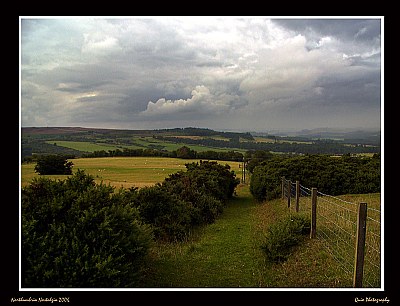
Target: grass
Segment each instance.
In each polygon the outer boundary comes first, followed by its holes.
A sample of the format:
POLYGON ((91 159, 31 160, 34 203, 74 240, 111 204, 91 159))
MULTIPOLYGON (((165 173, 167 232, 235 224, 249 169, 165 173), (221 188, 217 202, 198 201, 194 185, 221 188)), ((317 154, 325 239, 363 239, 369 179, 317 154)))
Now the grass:
MULTIPOLYGON (((332 210, 333 205, 323 208, 334 199, 318 197, 320 212, 317 216, 317 239, 304 238, 301 244, 296 246, 286 262, 280 263, 269 263, 262 248, 268 228, 271 224, 294 213, 293 206, 287 208, 287 202, 279 199, 261 203, 256 203, 250 194, 248 185, 240 184, 237 189, 237 195, 226 206, 223 213, 213 224, 194 230, 188 241, 177 243, 156 243, 150 254, 150 260, 143 273, 141 287, 146 288, 304 288, 335 288, 352 287, 352 274, 345 271, 341 262, 321 238, 321 234, 329 232, 329 224, 324 219, 333 220, 343 228, 347 226, 352 229, 354 225, 354 213, 350 212, 346 215, 332 210)), ((73 159, 74 170, 83 169, 88 173, 93 175, 98 183, 102 181, 117 187, 140 187, 160 182, 169 174, 186 168, 183 164, 199 160, 185 160, 172 158, 125 157, 89 158, 73 159)), ((341 200, 353 203, 368 202, 367 244, 365 272, 366 286, 379 288, 380 264, 380 256, 375 250, 380 250, 380 229, 379 224, 380 194, 338 196, 341 200)), ((34 171, 35 164, 22 164, 21 169, 21 185, 27 185, 35 177, 40 177, 34 171)), ((309 197, 300 197, 300 213, 309 214, 311 208, 309 197)), ((238 162, 219 162, 223 164, 229 164, 239 178, 241 174, 238 162)), ((351 255, 354 251, 353 242, 346 243, 346 253, 351 255)), ((64 179, 69 176, 48 176, 54 179, 64 179)), ((345 261, 352 263, 351 257, 345 261)), ((344 237, 343 232, 337 232, 344 237)))
MULTIPOLYGON (((317 239, 325 251, 329 253, 330 257, 335 259, 336 264, 341 271, 348 277, 344 278, 352 280, 355 256, 355 250, 357 226, 357 209, 359 203, 367 203, 367 219, 363 287, 379 288, 381 284, 380 279, 381 270, 380 269, 381 237, 380 210, 381 204, 380 193, 372 194, 349 194, 335 197, 327 195, 318 194, 317 201, 317 222, 316 231, 317 239)), ((300 197, 299 212, 311 214, 311 202, 310 197, 300 197)), ((294 200, 290 210, 292 214, 294 211, 294 200)), ((351 287, 352 283, 346 283, 347 286, 351 287)))
POLYGON ((249 192, 248 186, 241 184, 237 190, 237 196, 228 204, 223 213, 214 224, 195 230, 190 239, 185 242, 168 244, 162 243, 156 245, 151 253, 151 259, 143 272, 142 282, 140 287, 145 288, 275 288, 339 288, 352 286, 352 277, 348 277, 328 251, 320 240, 307 237, 293 250, 287 261, 280 263, 268 262, 262 247, 264 243, 268 227, 276 221, 288 216, 290 212, 284 202, 279 199, 263 203, 255 203, 249 192))
MULTIPOLYGON (((115 188, 123 187, 127 188, 132 187, 141 187, 154 185, 155 183, 163 181, 168 175, 181 170, 186 170, 185 163, 198 162, 199 160, 192 160, 172 158, 152 157, 104 157, 102 158, 84 158, 72 159, 73 165, 73 173, 80 169, 84 169, 86 173, 92 175, 97 183, 102 182, 117 187, 115 188)), ((32 179, 40 176, 34 171, 35 164, 21 164, 21 185, 25 186, 30 183, 32 179)), ((237 176, 240 177, 241 173, 238 162, 217 161, 222 164, 227 164, 231 166, 231 170, 234 170, 237 176)), ((65 179, 68 175, 52 175, 50 176, 43 176, 55 179, 65 179)))
MULTIPOLYGON (((269 277, 265 282, 265 287, 290 288, 331 288, 352 287, 352 278, 345 274, 339 265, 331 255, 320 239, 311 239, 306 236, 300 244, 296 246, 286 261, 282 263, 276 263, 266 262, 265 268, 268 273, 269 277)), ((260 223, 260 230, 265 237, 265 230, 270 224, 296 213, 287 207, 287 202, 280 199, 276 199, 263 204, 264 209, 258 210, 258 219, 260 223)), ((300 209, 300 214, 308 214, 308 210, 304 210, 300 209)), ((260 242, 264 243, 263 238, 260 242)), ((305 206, 300 204, 301 208, 305 206)))
POLYGON ((255 240, 248 238, 254 236, 255 229, 254 222, 254 211, 256 207, 249 193, 247 186, 240 185, 238 189, 238 196, 233 199, 225 209, 223 213, 215 223, 197 230, 188 242, 169 244, 158 244, 152 253, 152 261, 146 271, 142 286, 154 288, 170 287, 179 288, 201 287, 205 288, 248 287, 255 287, 262 286, 262 277, 260 273, 264 264, 264 257, 261 249, 255 240))

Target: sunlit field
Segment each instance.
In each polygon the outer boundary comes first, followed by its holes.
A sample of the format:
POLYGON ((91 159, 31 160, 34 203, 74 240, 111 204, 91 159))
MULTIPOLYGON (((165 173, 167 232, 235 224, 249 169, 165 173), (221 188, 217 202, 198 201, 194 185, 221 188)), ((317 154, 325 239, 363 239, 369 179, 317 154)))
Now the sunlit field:
MULTIPOLYGON (((198 159, 194 160, 185 159, 154 157, 104 157, 102 158, 86 158, 72 159, 73 165, 73 174, 79 169, 86 171, 85 173, 92 175, 97 183, 101 182, 117 187, 115 188, 123 187, 125 188, 151 186, 158 182, 162 182, 168 175, 181 170, 186 170, 185 164, 199 161, 198 159)), ((35 163, 21 165, 21 186, 25 186, 29 184, 33 178, 41 176, 34 171, 35 163)), ((235 171, 237 177, 241 179, 241 168, 239 168, 239 162, 223 161, 217 162, 230 165, 231 170, 235 171)), ((42 177, 48 177, 54 179, 65 179, 69 175, 43 175, 42 177)))

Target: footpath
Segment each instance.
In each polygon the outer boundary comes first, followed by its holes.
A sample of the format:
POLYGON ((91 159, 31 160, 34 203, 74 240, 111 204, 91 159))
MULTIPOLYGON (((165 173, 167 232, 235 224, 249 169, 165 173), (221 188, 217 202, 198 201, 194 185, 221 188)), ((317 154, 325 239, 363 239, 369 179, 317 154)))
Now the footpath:
POLYGON ((265 287, 265 256, 261 248, 263 236, 260 230, 257 215, 261 205, 255 202, 249 191, 249 185, 240 185, 237 189, 237 195, 226 206, 221 216, 215 222, 203 228, 197 236, 188 242, 176 244, 159 246, 156 252, 153 266, 147 274, 144 286, 162 288, 222 288, 265 287))

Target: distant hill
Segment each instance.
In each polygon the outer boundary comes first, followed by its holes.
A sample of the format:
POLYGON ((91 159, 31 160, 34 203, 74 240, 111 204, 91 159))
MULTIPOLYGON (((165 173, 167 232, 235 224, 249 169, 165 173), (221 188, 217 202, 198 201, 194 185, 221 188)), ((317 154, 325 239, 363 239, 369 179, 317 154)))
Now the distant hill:
POLYGON ((367 145, 380 146, 381 142, 381 134, 380 130, 372 129, 362 130, 364 129, 355 129, 345 128, 341 129, 337 128, 317 128, 313 129, 305 129, 298 131, 279 131, 275 130, 263 132, 250 132, 254 136, 258 135, 272 137, 274 136, 278 138, 280 137, 295 140, 293 139, 316 140, 333 140, 348 144, 363 144, 367 145))
MULTIPOLYGON (((179 141, 173 141, 175 137, 181 140, 185 138, 193 140, 196 139, 216 139, 216 145, 193 144, 185 144, 195 151, 232 151, 232 147, 221 146, 220 140, 226 145, 229 141, 244 139, 250 141, 254 140, 250 133, 243 133, 216 131, 204 128, 192 128, 194 127, 151 130, 109 129, 97 128, 74 127, 21 127, 21 151, 22 157, 27 157, 39 154, 61 154, 80 157, 86 154, 98 151, 112 151, 128 149, 137 150, 142 150, 146 149, 171 152, 183 146, 179 141)), ((237 148, 233 148, 239 151, 243 151, 243 149, 237 148)))
POLYGON ((23 127, 21 131, 22 151, 22 156, 30 156, 34 154, 66 154, 78 157, 97 151, 109 151, 129 149, 148 149, 171 152, 183 146, 187 146, 196 151, 234 151, 245 152, 251 150, 261 150, 279 153, 304 154, 345 154, 380 153, 380 132, 360 131, 361 130, 345 131, 326 129, 304 130, 284 135, 271 135, 267 133, 234 132, 228 131, 218 131, 206 128, 197 128, 193 127, 165 129, 143 130, 115 129, 72 127, 23 127))
POLYGON ((190 127, 184 128, 159 129, 149 130, 112 129, 98 128, 70 127, 22 127, 22 134, 27 135, 54 135, 77 134, 88 133, 92 134, 117 135, 155 135, 178 136, 182 135, 189 136, 220 136, 229 138, 236 137, 243 137, 252 140, 252 135, 248 132, 232 132, 216 131, 211 129, 190 127))

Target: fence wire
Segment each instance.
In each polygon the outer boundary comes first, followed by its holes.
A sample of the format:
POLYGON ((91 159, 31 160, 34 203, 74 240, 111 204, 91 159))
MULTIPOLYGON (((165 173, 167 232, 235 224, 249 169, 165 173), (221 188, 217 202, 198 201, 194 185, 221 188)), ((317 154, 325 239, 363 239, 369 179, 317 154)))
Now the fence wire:
MULTIPOLYGON (((317 197, 316 238, 322 241, 326 249, 349 277, 353 278, 355 262, 355 252, 357 229, 357 214, 358 204, 341 198, 322 193, 317 191, 317 197)), ((379 288, 381 285, 381 219, 380 202, 378 207, 369 207, 367 202, 367 216, 366 237, 364 257, 363 287, 379 288)), ((311 212, 311 189, 299 184, 299 192, 300 212, 303 211, 311 212)), ((284 179, 282 182, 285 187, 283 191, 285 199, 290 194, 292 204, 296 196, 296 184, 284 179)))

